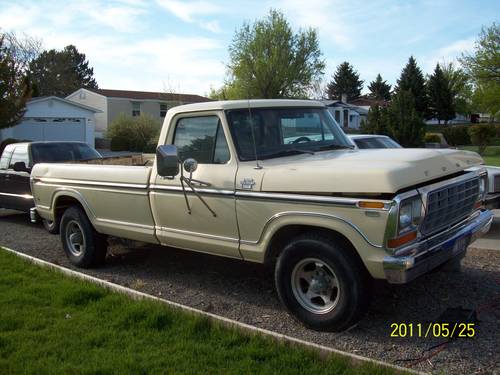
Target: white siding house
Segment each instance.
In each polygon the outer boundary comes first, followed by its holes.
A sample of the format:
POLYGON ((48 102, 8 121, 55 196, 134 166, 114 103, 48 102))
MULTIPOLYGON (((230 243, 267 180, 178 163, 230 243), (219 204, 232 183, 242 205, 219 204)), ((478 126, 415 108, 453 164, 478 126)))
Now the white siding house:
POLYGON ((95 114, 100 112, 100 110, 53 96, 49 97, 35 98, 29 101, 26 106, 26 111, 21 123, 13 127, 0 130, 0 139, 14 138, 20 140, 45 141, 79 141, 84 142, 94 147, 94 142, 95 114))

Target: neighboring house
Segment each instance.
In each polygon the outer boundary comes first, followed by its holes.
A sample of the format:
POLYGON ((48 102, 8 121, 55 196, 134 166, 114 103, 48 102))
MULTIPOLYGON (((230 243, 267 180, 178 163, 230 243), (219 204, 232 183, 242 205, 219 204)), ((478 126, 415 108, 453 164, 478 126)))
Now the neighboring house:
POLYGON ((95 115, 100 113, 100 110, 91 107, 54 96, 34 98, 26 103, 26 111, 22 120, 18 125, 10 128, 5 128, 0 130, 0 139, 12 138, 21 140, 44 141, 76 141, 85 142, 94 148, 94 141, 95 115))
POLYGON ((104 138, 109 124, 121 113, 131 116, 138 116, 142 113, 146 113, 162 121, 165 116, 168 109, 177 105, 210 101, 210 99, 199 95, 153 92, 132 91, 101 89, 86 89, 82 88, 67 96, 66 99, 77 103, 83 104, 100 109, 101 113, 96 114, 96 138, 104 138))
POLYGON ((346 129, 359 129, 363 118, 366 122, 366 118, 368 113, 368 109, 345 102, 347 101, 343 95, 342 100, 323 100, 322 102, 326 105, 333 116, 337 122, 342 127, 346 129))

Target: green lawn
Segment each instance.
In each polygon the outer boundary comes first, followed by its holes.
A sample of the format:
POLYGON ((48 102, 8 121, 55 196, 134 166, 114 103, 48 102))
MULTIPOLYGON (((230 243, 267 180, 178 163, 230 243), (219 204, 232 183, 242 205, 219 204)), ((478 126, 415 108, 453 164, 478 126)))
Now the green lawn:
MULTIPOLYGON (((500 146, 488 146, 486 150, 484 155, 482 155, 486 165, 496 166, 500 166, 500 146)), ((464 146, 459 148, 471 151, 478 152, 478 148, 475 146, 464 146)))
POLYGON ((134 301, 127 297, 31 264, 0 249, 0 367, 2 374, 17 373, 91 373, 95 374, 128 373, 140 374, 151 373, 262 373, 367 374, 392 374, 394 370, 368 365, 353 367, 345 360, 337 356, 321 359, 313 352, 276 342, 259 335, 247 335, 194 316, 169 308, 162 304, 150 301, 134 301))

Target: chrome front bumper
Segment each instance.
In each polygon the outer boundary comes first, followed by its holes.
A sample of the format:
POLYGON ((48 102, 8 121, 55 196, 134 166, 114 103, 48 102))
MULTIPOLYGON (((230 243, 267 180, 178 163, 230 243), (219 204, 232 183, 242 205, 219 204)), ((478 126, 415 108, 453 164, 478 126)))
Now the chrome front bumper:
POLYGON ((41 219, 36 209, 36 207, 32 207, 29 212, 30 214, 30 219, 31 223, 38 223, 41 219))
POLYGON ((404 248, 403 251, 397 251, 402 255, 388 256, 384 257, 383 266, 386 278, 389 283, 398 284, 406 283, 425 273, 426 273, 452 258, 461 258, 465 256, 467 247, 471 242, 485 234, 489 231, 493 218, 492 212, 487 210, 474 214, 466 220, 442 233, 433 236, 419 241, 404 248))

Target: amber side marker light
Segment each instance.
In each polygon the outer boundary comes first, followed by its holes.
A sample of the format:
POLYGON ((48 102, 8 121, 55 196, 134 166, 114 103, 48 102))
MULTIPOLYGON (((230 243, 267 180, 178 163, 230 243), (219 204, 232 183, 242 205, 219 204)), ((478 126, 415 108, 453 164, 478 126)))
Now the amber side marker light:
POLYGON ((417 238, 417 234, 416 230, 411 232, 407 233, 399 237, 391 239, 388 240, 388 247, 392 248, 396 248, 417 238))
POLYGON ((385 206, 384 202, 372 201, 361 201, 357 203, 360 208, 379 209, 383 209, 385 206))

